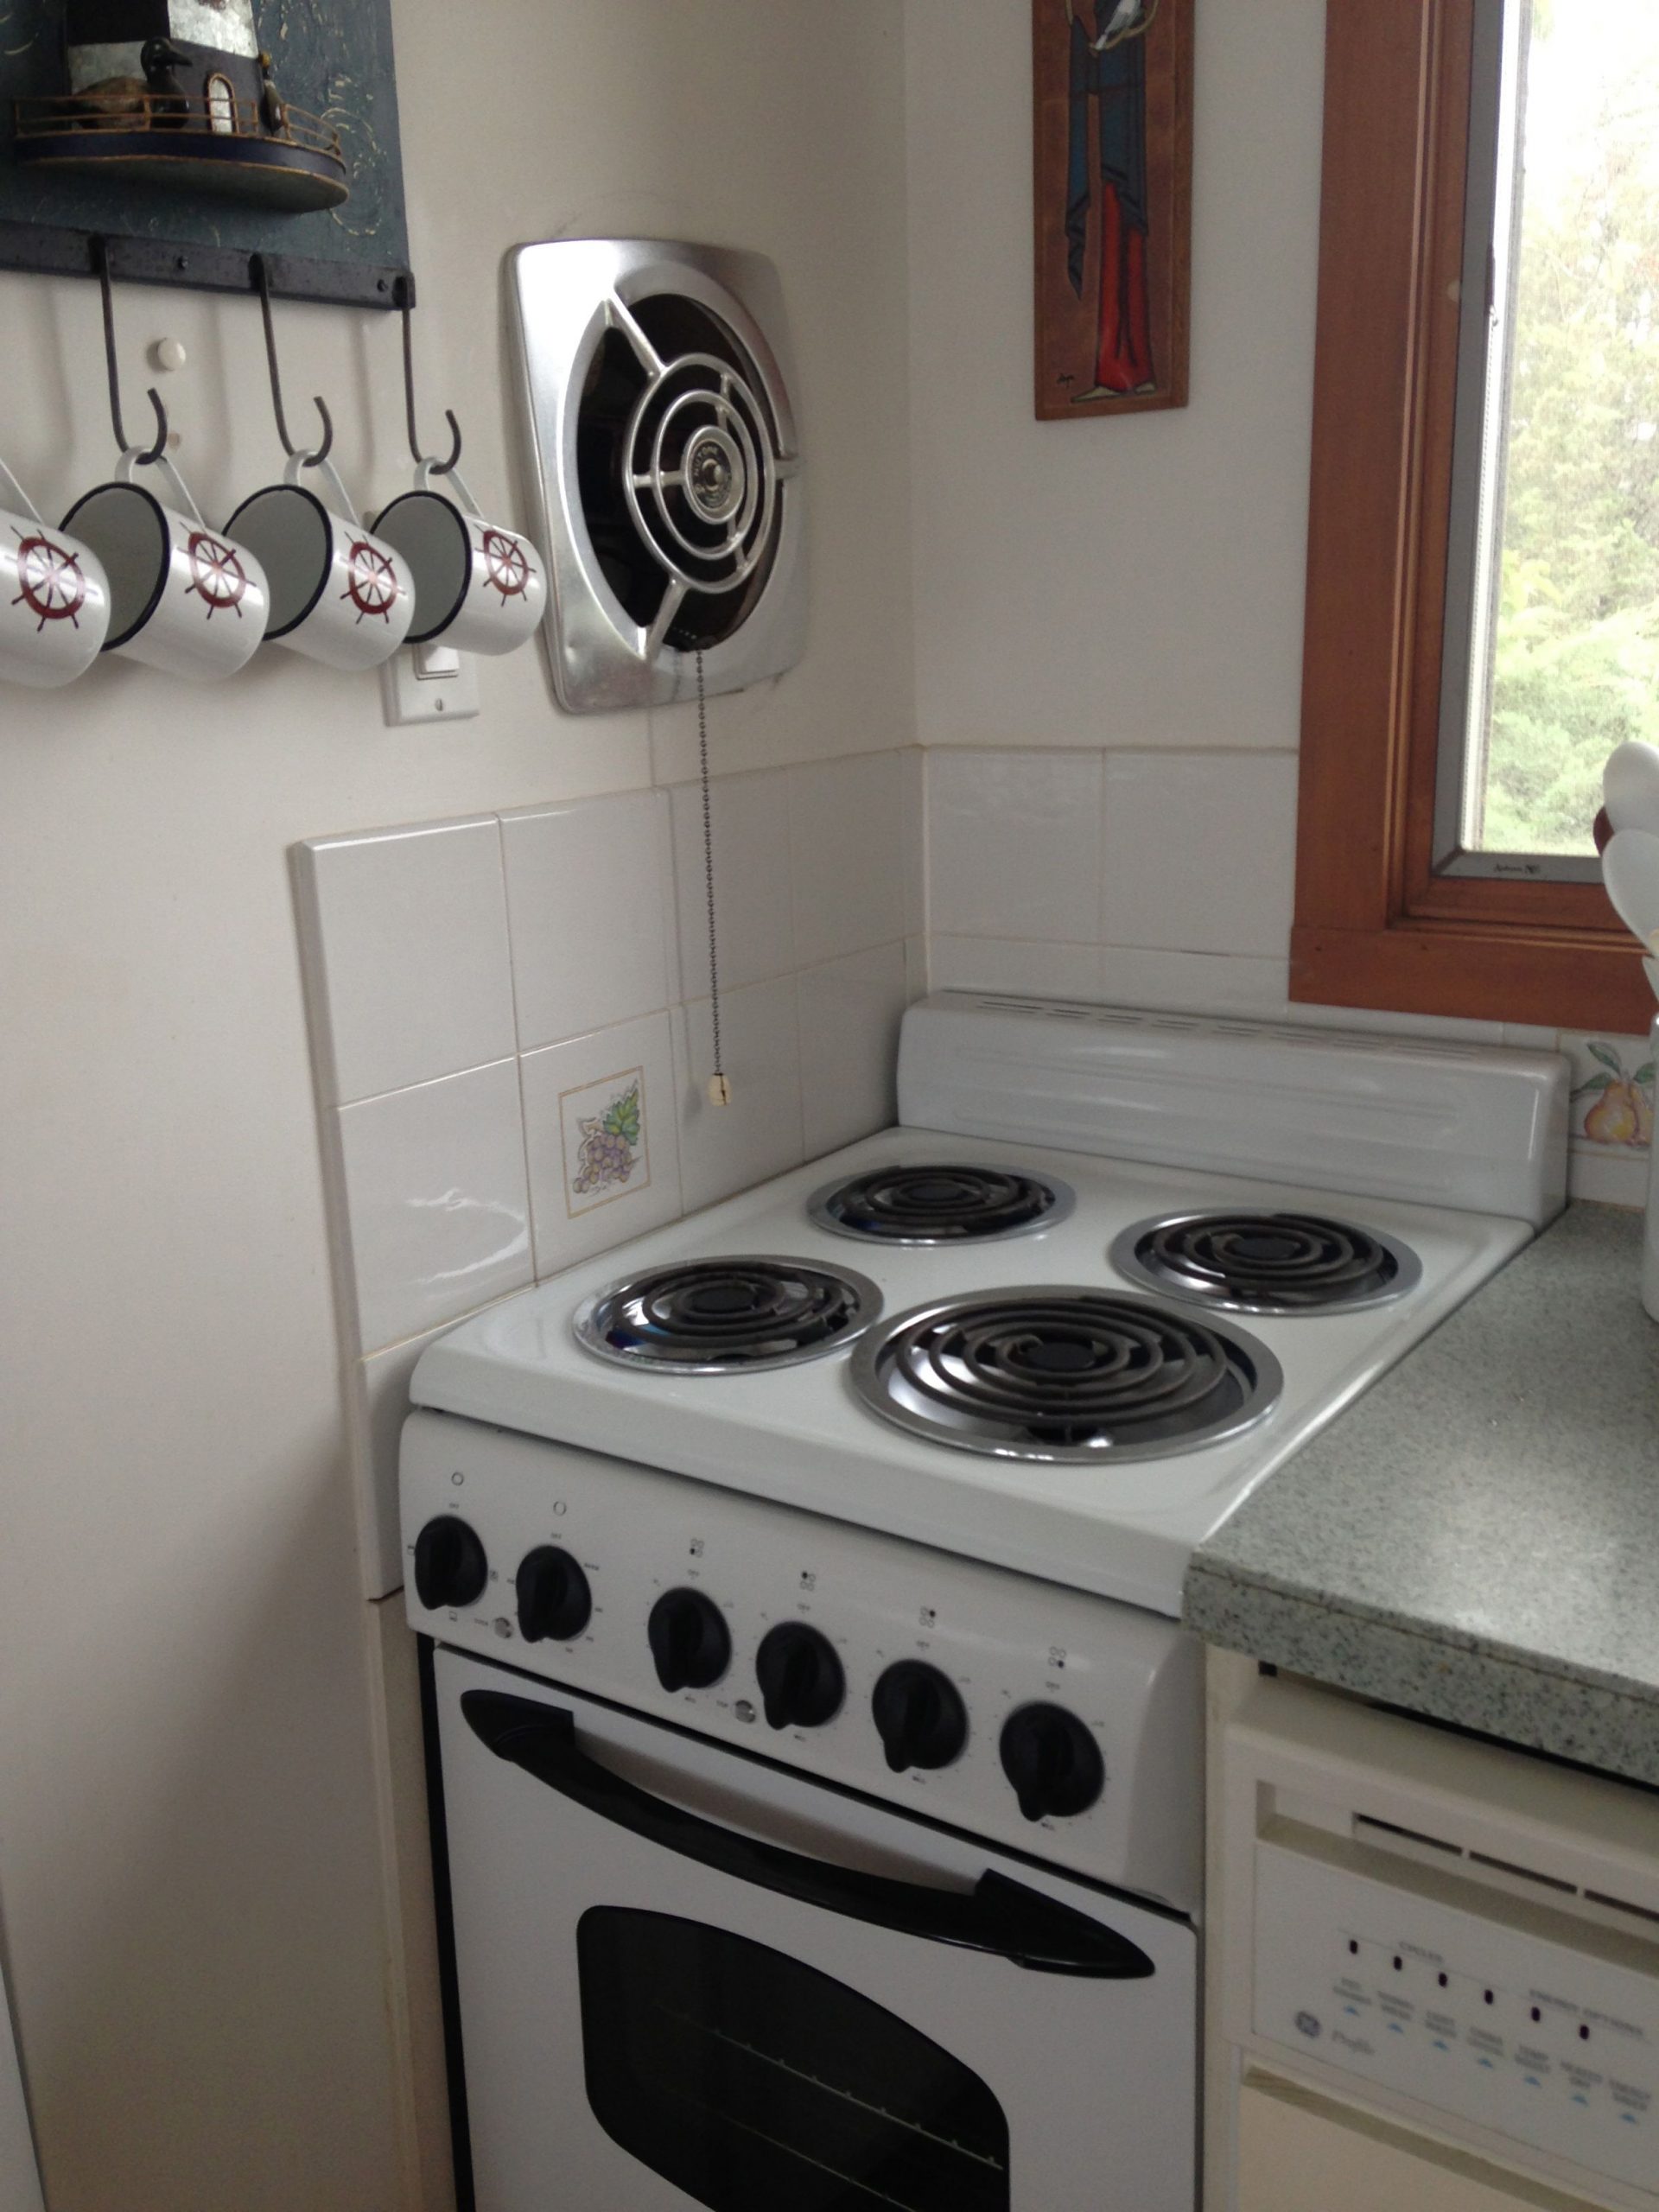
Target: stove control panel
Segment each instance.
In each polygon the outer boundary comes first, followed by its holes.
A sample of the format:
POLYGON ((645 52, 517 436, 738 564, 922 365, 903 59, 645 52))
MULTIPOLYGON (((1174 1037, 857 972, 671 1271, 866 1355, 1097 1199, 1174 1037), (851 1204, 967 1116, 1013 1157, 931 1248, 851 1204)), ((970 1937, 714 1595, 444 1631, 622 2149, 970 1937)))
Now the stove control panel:
POLYGON ((1413 1876, 1412 1886, 1360 1872, 1309 1831, 1305 1848, 1262 1840, 1256 1844, 1255 2030, 1287 2048, 1608 2177, 1649 2190, 1659 2170, 1659 1948, 1460 1879, 1413 1876))
POLYGON ((418 1411, 404 1425, 401 1471, 408 1618, 420 1631, 918 1810, 969 1831, 1192 1911, 1201 1885, 1203 1700, 1201 1648, 1172 1620, 735 1492, 446 1415, 418 1411))

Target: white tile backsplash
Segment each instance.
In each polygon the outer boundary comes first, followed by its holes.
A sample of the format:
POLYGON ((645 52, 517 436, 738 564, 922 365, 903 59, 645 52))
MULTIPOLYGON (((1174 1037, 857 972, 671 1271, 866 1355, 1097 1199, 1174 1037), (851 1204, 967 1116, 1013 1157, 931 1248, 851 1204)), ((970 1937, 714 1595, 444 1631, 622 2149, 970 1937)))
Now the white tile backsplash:
POLYGON ((899 1029, 907 997, 905 944, 898 941, 802 971, 798 978, 804 1142, 809 1160, 893 1123, 897 1111, 895 1084, 899 1029))
POLYGON ((519 1050, 527 1051, 666 1007, 674 996, 670 961, 671 875, 666 795, 643 791, 506 814, 502 818, 519 1050))
POLYGON ((325 1104, 341 1104, 421 1083, 503 1057, 514 1050, 512 995, 499 828, 493 817, 305 842, 293 849, 297 915, 311 1014, 319 1087, 325 1104))
POLYGON ((1592 1143, 1571 1145, 1568 1155, 1568 1192, 1573 1199, 1592 1201, 1639 1210, 1645 1206, 1649 1176, 1649 1152, 1644 1148, 1605 1147, 1592 1143))
POLYGON ((518 1060, 509 1059, 335 1109, 355 1287, 359 1347, 372 1352, 464 1313, 533 1280, 518 1060))
POLYGON ((1294 890, 1297 766, 1294 755, 1122 752, 1105 754, 1100 938, 1103 944, 1230 955, 1286 956, 1288 944, 1294 890))
POLYGON ((1095 944, 1071 944, 980 937, 934 934, 928 940, 929 976, 931 988, 1000 991, 1025 995, 1091 999, 1100 997, 1101 949, 1095 944))
POLYGON ((940 751, 928 755, 926 802, 930 927, 944 934, 1082 944, 1097 941, 1100 920, 1102 755, 1097 753, 940 751))
MULTIPOLYGON (((720 967, 722 986, 733 988, 793 971, 795 965, 790 771, 778 770, 716 779, 710 789, 720 967)), ((705 997, 709 990, 708 918, 702 792, 698 785, 677 785, 671 792, 674 877, 678 931, 681 998, 705 997)))
POLYGON ((795 769, 790 779, 796 959, 804 969, 863 949, 900 940, 906 932, 906 764, 893 753, 835 759, 795 769))
POLYGON ((315 841, 294 854, 296 892, 324 1133, 346 1402, 365 1593, 378 1599, 402 1582, 397 1493, 397 1437, 418 1353, 453 1320, 520 1287, 756 1181, 891 1119, 896 1029, 903 1005, 927 988, 920 755, 861 756, 718 779, 713 789, 726 1054, 734 1103, 714 1109, 703 1090, 711 1065, 701 791, 630 791, 468 821, 315 841), (584 1122, 612 1141, 583 1165, 584 1122), (639 1141, 626 1105, 638 1086, 639 1141))
POLYGON ((677 1098, 670 1016, 665 1011, 524 1055, 522 1081, 537 1278, 545 1277, 588 1255, 677 1217, 681 1210, 677 1098), (612 1140, 594 1146, 593 1157, 583 1152, 590 1134, 612 1140), (607 1131, 607 1116, 619 1126, 607 1131))
POLYGON ((714 1067, 710 1004, 705 998, 676 1008, 673 1017, 682 1189, 688 1212, 801 1163, 804 1149, 797 980, 791 975, 721 995, 722 1057, 733 1097, 723 1108, 709 1102, 706 1089, 714 1067))
POLYGON ((1231 956, 1107 944, 1101 955, 1100 996, 1109 1003, 1279 1019, 1287 1014, 1290 963, 1285 957, 1231 956))

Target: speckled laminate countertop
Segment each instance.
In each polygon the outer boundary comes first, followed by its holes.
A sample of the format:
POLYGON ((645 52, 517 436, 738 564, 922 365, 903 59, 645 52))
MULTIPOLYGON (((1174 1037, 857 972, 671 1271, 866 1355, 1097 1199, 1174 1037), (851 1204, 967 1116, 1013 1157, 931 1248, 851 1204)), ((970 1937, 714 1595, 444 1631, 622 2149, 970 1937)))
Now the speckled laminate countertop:
POLYGON ((1637 1292, 1642 1217, 1610 1206, 1576 1205, 1255 1493, 1194 1557, 1185 1585, 1185 1620, 1210 1641, 1346 1688, 1659 1786, 1659 1326, 1643 1313, 1637 1292))

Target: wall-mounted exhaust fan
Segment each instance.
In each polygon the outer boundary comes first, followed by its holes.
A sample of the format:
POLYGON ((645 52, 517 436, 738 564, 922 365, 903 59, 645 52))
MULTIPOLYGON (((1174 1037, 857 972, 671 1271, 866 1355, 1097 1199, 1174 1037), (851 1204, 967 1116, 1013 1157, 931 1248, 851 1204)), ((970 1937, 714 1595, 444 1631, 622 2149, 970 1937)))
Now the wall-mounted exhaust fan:
POLYGON ((804 647, 805 577, 798 440, 779 353, 784 340, 781 296, 774 267, 764 257, 658 240, 563 240, 520 247, 511 258, 537 537, 548 550, 553 584, 546 627, 555 690, 573 712, 636 706, 694 696, 699 651, 708 693, 732 690, 793 665, 804 647))

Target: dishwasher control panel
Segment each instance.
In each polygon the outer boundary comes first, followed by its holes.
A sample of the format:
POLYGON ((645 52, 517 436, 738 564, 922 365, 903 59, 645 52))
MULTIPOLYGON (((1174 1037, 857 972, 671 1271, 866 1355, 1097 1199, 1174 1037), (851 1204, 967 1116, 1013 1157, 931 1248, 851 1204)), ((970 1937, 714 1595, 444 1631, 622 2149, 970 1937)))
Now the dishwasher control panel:
POLYGON ((1617 2181, 1650 2189, 1659 2168, 1659 1945, 1523 1902, 1459 1878, 1368 1871, 1382 1858, 1290 1827, 1255 1842, 1255 2032, 1294 2051, 1617 2181))

